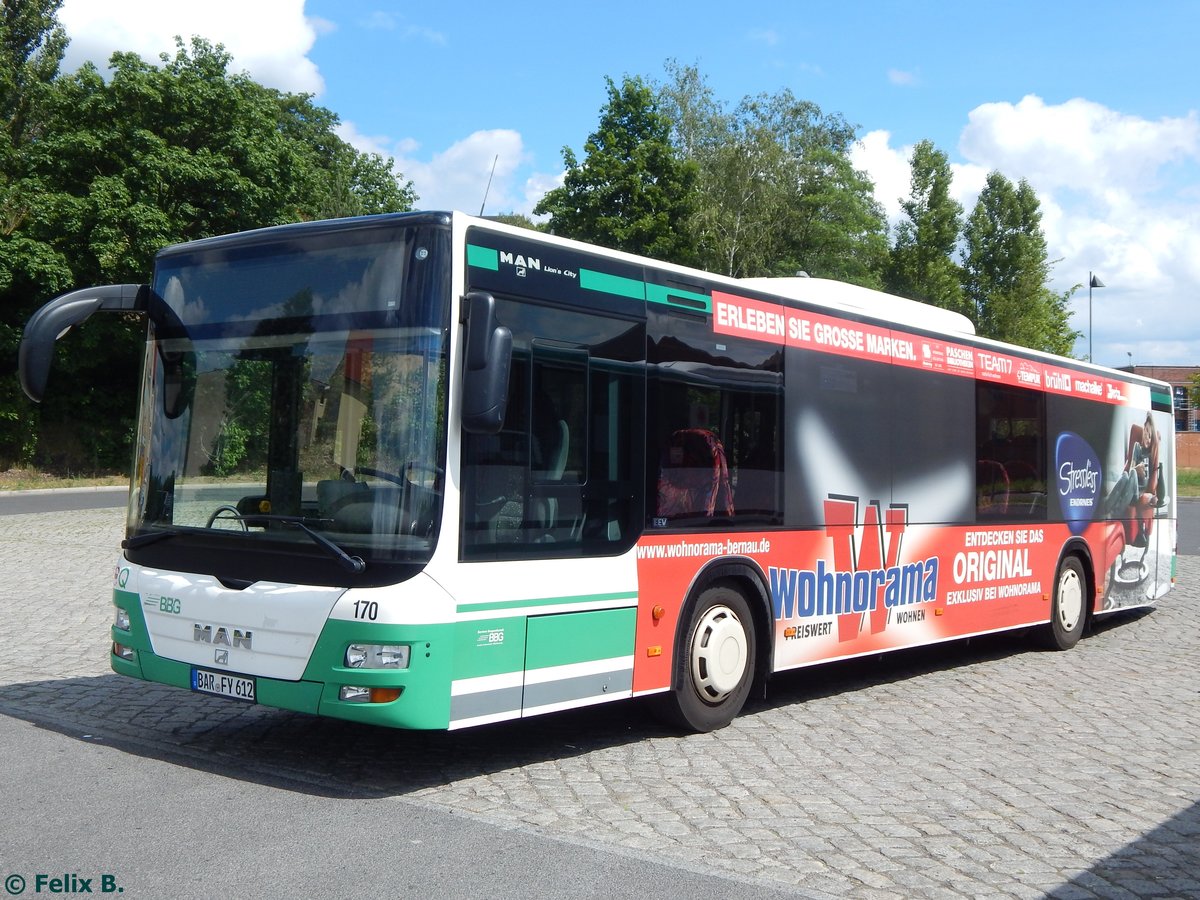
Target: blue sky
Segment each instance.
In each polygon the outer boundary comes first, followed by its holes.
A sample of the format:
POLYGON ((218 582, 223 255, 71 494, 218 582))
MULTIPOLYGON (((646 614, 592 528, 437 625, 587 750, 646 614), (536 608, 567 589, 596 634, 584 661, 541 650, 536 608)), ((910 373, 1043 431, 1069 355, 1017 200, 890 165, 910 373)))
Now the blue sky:
MULTIPOLYGON (((436 5, 380 0, 210 0, 203 4, 141 0, 65 0, 60 17, 72 38, 67 69, 89 58, 102 63, 113 49, 135 50, 150 60, 173 47, 173 34, 201 34, 228 47, 238 68, 277 88, 310 92, 342 118, 342 135, 360 148, 392 156, 427 208, 455 207, 478 213, 493 161, 499 155, 486 212, 528 211, 562 177, 562 146, 580 150, 605 101, 605 76, 662 79, 667 58, 700 67, 717 97, 731 105, 747 94, 789 90, 858 125, 860 141, 854 161, 873 176, 880 201, 893 217, 908 186, 907 154, 914 143, 927 137, 951 156, 958 199, 969 210, 988 170, 1028 179, 1041 198, 1057 290, 1084 283, 1092 270, 1107 284, 1093 293, 1093 355, 1102 364, 1200 364, 1200 79, 1194 64, 1200 2, 1171 2, 847 3, 609 2, 601 4, 460 2, 436 5)), ((1085 333, 1075 353, 1088 354, 1087 288, 1076 293, 1074 327, 1085 333)))

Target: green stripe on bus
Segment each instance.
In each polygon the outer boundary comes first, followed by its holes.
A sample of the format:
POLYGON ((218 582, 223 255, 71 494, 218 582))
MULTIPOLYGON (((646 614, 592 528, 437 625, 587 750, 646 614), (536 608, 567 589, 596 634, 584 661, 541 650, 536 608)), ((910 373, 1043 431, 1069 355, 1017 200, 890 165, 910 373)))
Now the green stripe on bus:
POLYGON ((564 604, 582 604, 615 600, 637 600, 637 592, 618 592, 611 593, 558 597, 459 604, 457 608, 458 613, 510 610, 564 604))
POLYGON ((632 655, 634 650, 636 610, 631 608, 529 617, 528 623, 527 646, 525 669, 530 670, 632 655))
POLYGON ((581 288, 615 295, 643 301, 646 299, 646 284, 641 281, 599 272, 581 267, 579 274, 581 288))
POLYGON ((707 295, 661 285, 646 283, 646 301, 710 313, 712 308, 711 303, 711 298, 707 295))
POLYGON ((476 245, 467 244, 467 262, 469 266, 497 271, 499 267, 499 256, 497 250, 476 245))

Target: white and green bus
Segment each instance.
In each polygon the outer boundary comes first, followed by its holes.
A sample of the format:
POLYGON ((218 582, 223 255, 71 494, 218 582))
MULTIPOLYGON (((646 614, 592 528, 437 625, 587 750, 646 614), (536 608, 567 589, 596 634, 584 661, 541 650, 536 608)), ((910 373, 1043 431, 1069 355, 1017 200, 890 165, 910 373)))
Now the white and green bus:
POLYGON ((413 213, 283 226, 176 245, 158 253, 151 283, 78 290, 49 302, 29 320, 20 352, 22 385, 35 400, 45 392, 57 337, 101 309, 142 314, 148 322, 126 536, 114 576, 111 664, 116 673, 239 701, 402 728, 458 728, 649 694, 688 729, 720 728, 772 674, 821 662, 1033 625, 1056 647, 1070 648, 1093 617, 1157 601, 1171 586, 1175 541, 1171 391, 1160 382, 982 340, 962 316, 822 279, 734 280, 453 213, 413 213))

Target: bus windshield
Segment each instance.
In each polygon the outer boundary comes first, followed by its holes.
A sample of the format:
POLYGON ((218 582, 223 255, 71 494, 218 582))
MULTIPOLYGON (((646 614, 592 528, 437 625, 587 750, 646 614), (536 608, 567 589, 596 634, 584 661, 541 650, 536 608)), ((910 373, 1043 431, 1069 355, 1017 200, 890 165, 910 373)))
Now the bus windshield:
POLYGON ((128 526, 127 549, 155 565, 190 564, 201 551, 218 577, 338 583, 373 568, 369 581, 395 581, 378 568, 426 562, 431 556, 438 530, 445 459, 445 406, 449 279, 448 230, 383 223, 369 228, 327 228, 271 242, 271 232, 163 251, 156 266, 128 526))

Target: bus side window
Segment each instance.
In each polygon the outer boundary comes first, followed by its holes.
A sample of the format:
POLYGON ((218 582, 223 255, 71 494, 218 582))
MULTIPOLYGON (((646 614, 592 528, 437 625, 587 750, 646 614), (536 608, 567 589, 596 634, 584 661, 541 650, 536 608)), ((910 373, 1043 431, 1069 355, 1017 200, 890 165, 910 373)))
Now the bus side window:
POLYGON ((708 321, 689 312, 654 310, 650 311, 652 332, 659 337, 649 344, 649 410, 647 436, 647 525, 651 528, 762 527, 782 523, 782 354, 768 344, 723 335, 715 341, 708 321))
POLYGON ((976 512, 978 520, 1045 520, 1047 513, 1047 457, 1045 396, 1042 392, 978 381, 976 385, 976 512))
POLYGON ((644 414, 642 376, 624 360, 597 355, 583 341, 603 338, 605 351, 637 352, 645 343, 639 325, 582 313, 505 301, 501 308, 503 322, 513 330, 514 346, 506 419, 497 435, 462 434, 462 554, 465 559, 510 559, 620 552, 635 540, 641 514, 635 485, 640 484, 644 414), (556 334, 556 340, 534 336, 539 334, 556 334))

